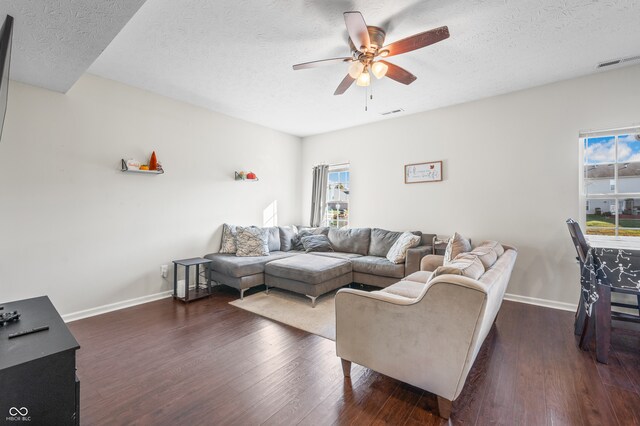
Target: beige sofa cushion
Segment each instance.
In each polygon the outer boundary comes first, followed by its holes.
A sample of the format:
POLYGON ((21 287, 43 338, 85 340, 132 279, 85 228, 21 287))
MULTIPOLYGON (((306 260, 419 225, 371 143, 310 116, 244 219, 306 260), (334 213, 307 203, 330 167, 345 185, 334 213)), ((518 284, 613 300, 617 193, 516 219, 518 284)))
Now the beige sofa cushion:
POLYGON ((427 283, 431 277, 432 273, 432 271, 418 271, 411 274, 404 278, 404 280, 408 281, 412 281, 422 283, 427 283))
POLYGON ((487 245, 483 246, 481 245, 472 250, 469 254, 477 256, 480 260, 486 270, 490 269, 496 261, 498 257, 497 253, 492 247, 487 245))
POLYGON ((477 256, 468 253, 464 253, 459 255, 451 262, 437 268, 433 273, 432 278, 442 275, 448 274, 459 275, 471 278, 477 280, 484 274, 485 270, 483 264, 477 256))
POLYGON ((499 257, 503 255, 505 251, 503 247, 499 242, 491 240, 486 240, 481 243, 478 247, 489 247, 493 248, 497 255, 497 257, 499 257))
POLYGON ((453 261, 459 254, 471 251, 471 245, 469 241, 456 232, 455 232, 453 236, 450 238, 445 251, 444 258, 444 266, 453 261))
POLYGON ((424 289, 427 283, 403 280, 386 288, 380 291, 383 293, 387 293, 409 298, 414 299, 418 297, 424 289))

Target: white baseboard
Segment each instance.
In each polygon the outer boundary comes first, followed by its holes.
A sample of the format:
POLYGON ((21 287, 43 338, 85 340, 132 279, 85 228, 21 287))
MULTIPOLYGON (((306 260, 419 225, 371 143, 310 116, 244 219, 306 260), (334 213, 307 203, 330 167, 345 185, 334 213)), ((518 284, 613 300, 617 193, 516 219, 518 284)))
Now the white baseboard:
POLYGON ((137 298, 122 301, 97 307, 64 315, 61 316, 66 323, 93 316, 142 304, 158 300, 172 296, 173 290, 162 292, 137 298))
POLYGON ((504 297, 505 300, 545 307, 550 308, 562 310, 575 312, 577 309, 577 304, 568 303, 549 300, 512 294, 507 293, 504 297))
MULTIPOLYGON (((172 296, 172 290, 162 292, 137 298, 122 301, 85 310, 63 315, 61 316, 65 322, 70 322, 93 316, 142 304, 158 300, 172 296)), ((578 307, 574 304, 549 300, 512 294, 507 293, 504 297, 505 300, 562 310, 575 312, 578 307)))

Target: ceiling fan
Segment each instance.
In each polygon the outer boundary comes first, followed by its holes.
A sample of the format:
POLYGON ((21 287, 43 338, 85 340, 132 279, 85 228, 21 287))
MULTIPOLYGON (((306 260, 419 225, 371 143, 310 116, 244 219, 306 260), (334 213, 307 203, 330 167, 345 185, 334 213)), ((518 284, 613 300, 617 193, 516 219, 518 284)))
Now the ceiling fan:
POLYGON ((336 89, 333 95, 342 95, 355 81, 358 86, 369 86, 371 81, 369 70, 377 78, 387 77, 406 85, 410 84, 418 78, 406 70, 382 59, 392 56, 401 54, 425 47, 443 40, 449 37, 448 27, 444 26, 413 35, 385 46, 384 42, 386 34, 384 29, 374 26, 367 26, 362 14, 357 11, 344 12, 345 23, 349 36, 349 45, 352 53, 351 57, 341 57, 303 63, 293 65, 294 70, 312 68, 339 63, 349 63, 348 73, 336 89))

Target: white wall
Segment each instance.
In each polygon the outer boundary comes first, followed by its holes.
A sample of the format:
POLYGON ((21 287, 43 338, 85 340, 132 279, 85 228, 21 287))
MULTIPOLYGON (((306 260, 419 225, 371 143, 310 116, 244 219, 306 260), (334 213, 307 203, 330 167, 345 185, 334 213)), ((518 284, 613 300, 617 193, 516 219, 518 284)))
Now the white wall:
POLYGON ((277 200, 280 224, 298 223, 300 219, 300 172, 301 142, 298 138, 90 75, 86 75, 65 95, 13 82, 9 92, 9 103, 0 150, 0 302, 48 294, 62 315, 172 289, 172 281, 161 279, 159 266, 175 259, 198 256, 218 250, 222 223, 261 224, 264 209, 277 200), (153 149, 167 172, 163 176, 120 173, 120 158, 147 160, 153 149), (253 170, 261 180, 254 183, 234 181, 234 170, 253 170))
POLYGON ((578 273, 574 252, 564 221, 569 217, 577 218, 579 202, 578 193, 579 160, 578 155, 578 135, 581 130, 615 128, 640 123, 640 66, 625 68, 451 107, 389 120, 303 139, 302 181, 303 219, 308 221, 312 166, 318 163, 351 162, 350 215, 352 226, 380 227, 397 230, 417 229, 447 235, 457 231, 477 242, 483 239, 495 239, 519 248, 519 257, 508 291, 513 294, 568 303, 578 303, 578 273), (444 160, 444 181, 440 183, 403 184, 403 164, 435 160, 444 160))

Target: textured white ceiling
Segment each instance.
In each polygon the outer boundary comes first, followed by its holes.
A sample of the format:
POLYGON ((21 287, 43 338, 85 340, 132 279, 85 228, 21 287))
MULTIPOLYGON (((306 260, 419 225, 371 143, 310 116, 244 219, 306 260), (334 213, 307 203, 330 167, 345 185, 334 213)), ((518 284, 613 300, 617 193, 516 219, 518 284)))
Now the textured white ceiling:
POLYGON ((472 100, 596 72, 595 64, 603 60, 640 54, 640 0, 454 0, 450 1, 406 0, 331 1, 319 0, 148 0, 91 67, 89 72, 296 135, 306 136, 383 119, 380 112, 402 107, 408 114, 472 100), (368 24, 387 27, 387 43, 431 28, 448 25, 452 37, 436 45, 388 59, 414 73, 419 78, 409 87, 387 79, 375 81, 368 112, 364 112, 365 90, 354 85, 343 96, 333 96, 333 92, 346 73, 346 65, 296 71, 290 68, 296 63, 349 54, 342 11, 361 10, 368 24))
POLYGON ((13 49, 10 73, 11 79, 61 92, 66 92, 102 52, 146 0, 0 0, 0 17, 3 22, 6 13, 14 17, 13 49))

